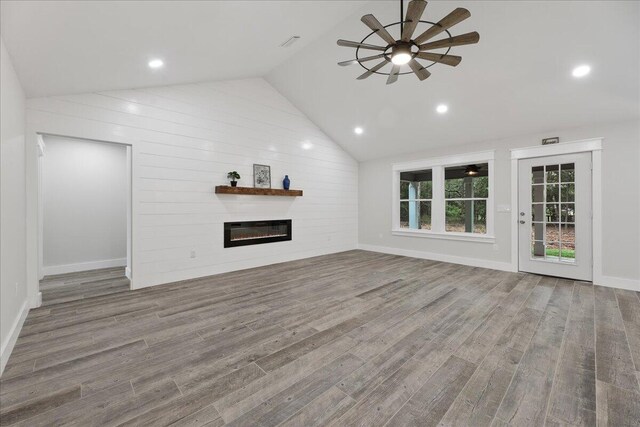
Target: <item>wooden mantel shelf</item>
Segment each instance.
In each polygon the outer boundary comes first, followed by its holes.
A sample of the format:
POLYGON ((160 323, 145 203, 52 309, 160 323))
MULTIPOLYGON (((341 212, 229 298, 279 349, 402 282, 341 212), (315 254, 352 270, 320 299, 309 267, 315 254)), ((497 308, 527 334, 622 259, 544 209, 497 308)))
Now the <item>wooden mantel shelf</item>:
POLYGON ((303 196, 303 191, 301 190, 268 189, 262 188, 242 187, 220 186, 215 186, 215 193, 218 194, 248 195, 280 196, 288 196, 292 197, 303 196))

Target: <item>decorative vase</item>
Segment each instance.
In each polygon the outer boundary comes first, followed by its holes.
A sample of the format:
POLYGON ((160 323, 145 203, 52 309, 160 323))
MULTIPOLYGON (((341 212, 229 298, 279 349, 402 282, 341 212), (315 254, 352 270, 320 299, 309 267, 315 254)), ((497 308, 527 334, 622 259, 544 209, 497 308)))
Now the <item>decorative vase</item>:
POLYGON ((236 187, 237 185, 237 181, 234 180, 230 182, 230 183, 232 187, 236 187))
POLYGON ((289 190, 290 186, 290 180, 288 176, 289 175, 285 175, 285 177, 283 181, 283 187, 285 190, 289 190))

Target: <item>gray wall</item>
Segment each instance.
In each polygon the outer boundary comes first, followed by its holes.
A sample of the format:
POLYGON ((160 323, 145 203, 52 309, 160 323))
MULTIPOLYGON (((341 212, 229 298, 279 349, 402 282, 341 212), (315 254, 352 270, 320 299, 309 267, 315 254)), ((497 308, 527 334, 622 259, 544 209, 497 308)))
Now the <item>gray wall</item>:
POLYGON ((437 148, 429 151, 360 163, 359 172, 359 244, 378 247, 447 255, 489 261, 495 264, 511 262, 511 213, 495 212, 495 244, 439 240, 398 236, 391 235, 391 165, 395 163, 441 156, 495 149, 495 207, 511 204, 511 172, 510 149, 539 145, 542 137, 559 136, 563 142, 600 137, 604 137, 602 156, 603 178, 603 275, 634 280, 640 280, 640 176, 639 172, 640 156, 640 121, 634 121, 610 125, 576 129, 546 131, 540 134, 516 137, 495 141, 488 141, 470 145, 437 148))
POLYGON ((127 159, 125 146, 52 136, 43 136, 46 146, 42 173, 44 212, 43 219, 43 262, 45 275, 57 274, 126 265, 127 246, 127 159))
POLYGON ((0 100, 0 138, 1 144, 0 163, 0 233, 1 237, 0 256, 0 325, 1 353, 0 374, 4 368, 27 310, 26 267, 26 227, 25 223, 26 205, 25 182, 25 96, 3 42, 0 38, 1 51, 0 64, 0 100))

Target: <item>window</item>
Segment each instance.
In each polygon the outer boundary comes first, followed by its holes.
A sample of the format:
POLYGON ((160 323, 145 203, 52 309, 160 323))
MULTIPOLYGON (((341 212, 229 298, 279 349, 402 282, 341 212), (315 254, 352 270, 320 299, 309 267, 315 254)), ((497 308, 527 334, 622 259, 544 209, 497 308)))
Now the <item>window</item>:
POLYGON ((403 172, 400 175, 400 228, 431 230, 432 178, 432 170, 417 170, 419 171, 403 172))
POLYGON ((445 232, 458 232, 486 234, 486 225, 487 203, 489 186, 488 179, 488 162, 477 165, 446 167, 444 171, 445 179, 444 183, 445 199, 445 232))
POLYGON ((493 204, 492 199, 493 159, 494 153, 493 151, 393 165, 393 177, 394 181, 392 234, 399 235, 493 242, 493 204))

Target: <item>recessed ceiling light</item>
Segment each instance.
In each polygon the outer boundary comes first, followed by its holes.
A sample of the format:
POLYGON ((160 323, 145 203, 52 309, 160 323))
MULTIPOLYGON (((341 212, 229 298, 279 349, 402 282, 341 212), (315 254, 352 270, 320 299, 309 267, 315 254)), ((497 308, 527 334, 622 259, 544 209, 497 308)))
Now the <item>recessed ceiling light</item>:
POLYGON ((164 66, 164 62, 160 59, 154 59, 148 62, 148 66, 153 69, 157 69, 162 67, 164 66))
POLYGON ((311 142, 306 141, 302 143, 302 148, 306 150, 310 150, 313 146, 311 142))
POLYGON ((354 129, 354 133, 358 135, 364 134, 362 133, 364 132, 363 128, 359 127, 355 127, 354 129))
POLYGON ((585 76, 589 74, 591 70, 591 67, 587 65, 582 65, 575 67, 572 72, 572 75, 577 78, 580 78, 585 76))
POLYGON ((441 114, 443 114, 447 112, 448 110, 448 106, 444 104, 441 104, 437 106, 436 111, 441 114))

